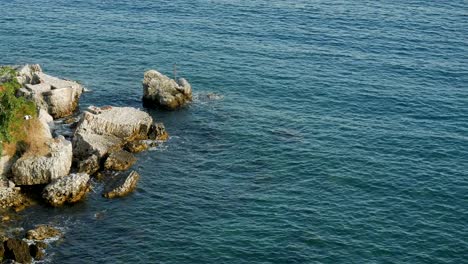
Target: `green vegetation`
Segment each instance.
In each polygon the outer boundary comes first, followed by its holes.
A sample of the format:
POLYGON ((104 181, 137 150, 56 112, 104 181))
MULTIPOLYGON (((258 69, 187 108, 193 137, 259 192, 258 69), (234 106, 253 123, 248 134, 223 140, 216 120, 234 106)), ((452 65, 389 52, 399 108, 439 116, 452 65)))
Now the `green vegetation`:
POLYGON ((33 117, 37 117, 36 106, 33 102, 29 101, 24 98, 15 96, 17 91, 21 86, 16 79, 16 74, 15 70, 9 67, 0 67, 0 79, 4 81, 2 84, 0 81, 0 150, 0 156, 3 149, 3 144, 8 143, 14 143, 21 140, 25 137, 24 125, 25 121, 23 117, 26 115, 30 115, 33 117))

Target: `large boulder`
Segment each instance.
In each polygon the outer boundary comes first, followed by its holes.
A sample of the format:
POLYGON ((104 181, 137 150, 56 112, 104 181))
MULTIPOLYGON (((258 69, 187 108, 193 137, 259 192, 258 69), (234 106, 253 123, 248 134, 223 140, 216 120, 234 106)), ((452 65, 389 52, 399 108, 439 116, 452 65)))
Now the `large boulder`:
POLYGON ((103 192, 103 196, 107 198, 113 198, 126 196, 130 193, 135 189, 140 176, 136 171, 132 171, 129 173, 117 174, 108 179, 103 192))
POLYGON ((143 88, 143 101, 146 105, 159 107, 170 110, 174 110, 186 105, 192 101, 192 89, 190 84, 185 79, 181 78, 176 81, 166 76, 155 70, 150 70, 144 73, 143 88))
POLYGON ((64 139, 62 135, 47 142, 49 150, 46 155, 37 155, 27 154, 18 159, 12 166, 13 182, 18 185, 28 185, 45 184, 49 183, 53 180, 66 176, 70 170, 72 162, 72 146, 71 142, 64 139))
POLYGON ((118 150, 127 142, 135 140, 146 139, 153 120, 150 115, 138 109, 129 107, 111 107, 109 106, 100 108, 92 106, 83 115, 80 120, 76 129, 73 141, 74 147, 74 156, 83 160, 92 155, 96 155, 100 159, 110 152, 118 150))
POLYGON ((77 174, 70 174, 70 175, 56 180, 45 187, 42 193, 42 197, 44 198, 47 203, 53 206, 60 206, 66 203, 75 203, 83 199, 89 191, 89 175, 84 173, 79 173, 77 174))

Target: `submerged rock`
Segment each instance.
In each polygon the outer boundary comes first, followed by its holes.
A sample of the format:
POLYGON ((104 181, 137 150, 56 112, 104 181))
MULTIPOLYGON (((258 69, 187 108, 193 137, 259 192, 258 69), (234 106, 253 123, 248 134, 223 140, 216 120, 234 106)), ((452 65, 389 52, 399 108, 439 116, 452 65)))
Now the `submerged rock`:
POLYGON ((105 169, 110 170, 123 171, 129 169, 137 160, 134 155, 126 151, 122 150, 119 151, 113 152, 108 156, 108 157, 105 162, 104 167, 105 169))
POLYGON ((10 259, 20 263, 31 263, 32 259, 30 253, 28 244, 24 241, 19 239, 11 238, 8 239, 8 240, 4 242, 4 250, 5 248, 4 257, 6 259, 10 259))
POLYGON ((107 198, 113 198, 126 196, 130 193, 135 189, 140 176, 136 171, 132 171, 129 173, 124 173, 115 175, 110 178, 104 187, 103 196, 107 198))
POLYGON ((67 175, 69 173, 72 162, 72 146, 71 142, 66 140, 61 136, 49 141, 48 146, 49 150, 47 154, 38 156, 32 155, 26 155, 17 160, 12 167, 13 182, 18 185, 27 185, 46 184, 51 182, 51 181, 67 175))
POLYGON ((56 228, 53 227, 48 225, 39 225, 34 229, 27 231, 26 236, 27 240, 44 240, 49 238, 58 237, 62 235, 62 232, 56 228))
POLYGON ((51 183, 45 187, 43 191, 42 196, 49 205, 56 206, 60 206, 66 203, 75 203, 83 199, 86 195, 89 190, 89 175, 84 173, 80 173, 76 174, 71 174, 68 176, 59 179, 51 183))
POLYGON ((149 106, 155 106, 170 110, 174 110, 184 106, 192 101, 192 89, 190 84, 185 79, 181 78, 176 82, 176 81, 162 74, 155 70, 150 70, 144 73, 143 88, 143 102, 149 106))

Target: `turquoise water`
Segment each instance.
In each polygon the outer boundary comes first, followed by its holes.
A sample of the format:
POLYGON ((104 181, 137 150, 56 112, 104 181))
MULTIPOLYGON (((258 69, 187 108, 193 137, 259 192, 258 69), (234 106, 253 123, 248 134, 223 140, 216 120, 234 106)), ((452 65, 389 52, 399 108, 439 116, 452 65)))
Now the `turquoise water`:
POLYGON ((399 1, 241 0, 104 1, 0 1, 0 64, 40 63, 47 73, 80 81, 94 92, 83 95, 82 105, 125 105, 141 108, 141 81, 145 70, 153 68, 171 75, 174 62, 178 65, 178 75, 189 79, 198 97, 189 108, 176 112, 149 111, 155 119, 163 121, 172 137, 162 148, 139 154, 136 168, 142 176, 136 193, 123 199, 107 200, 99 197, 99 184, 86 202, 70 207, 55 209, 38 206, 22 212, 24 227, 40 223, 49 223, 66 228, 66 239, 48 249, 49 263, 427 263, 464 263, 468 256, 468 5, 466 1, 399 1), (206 100, 206 93, 216 93, 224 97, 218 100, 206 100))

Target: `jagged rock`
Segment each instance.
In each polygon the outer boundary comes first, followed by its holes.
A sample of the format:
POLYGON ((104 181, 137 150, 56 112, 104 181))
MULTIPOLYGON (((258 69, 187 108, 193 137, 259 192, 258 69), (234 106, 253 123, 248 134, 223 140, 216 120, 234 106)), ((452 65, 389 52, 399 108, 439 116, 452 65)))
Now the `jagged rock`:
POLYGON ((43 191, 42 196, 46 202, 53 206, 60 206, 66 203, 74 203, 79 201, 83 199, 86 195, 89 190, 89 175, 84 173, 80 173, 76 174, 70 174, 70 175, 56 180, 45 187, 43 191))
POLYGON ((125 149, 132 153, 138 153, 147 150, 149 147, 147 143, 143 140, 139 140, 141 141, 135 141, 129 142, 125 145, 125 149))
POLYGON ((92 155, 87 158, 87 159, 80 161, 79 160, 78 167, 78 172, 81 173, 85 173, 89 175, 92 175, 99 170, 100 166, 98 157, 96 155, 92 155))
POLYGON ((40 260, 44 259, 45 255, 44 250, 37 245, 36 244, 33 244, 29 245, 29 252, 33 259, 34 258, 36 260, 40 260))
POLYGON ((10 259, 20 263, 31 263, 32 260, 31 257, 28 244, 24 241, 19 239, 9 238, 4 244, 5 251, 4 258, 6 259, 10 259))
POLYGON ((140 176, 136 171, 132 171, 129 173, 118 174, 111 177, 106 184, 103 192, 103 196, 107 198, 111 198, 122 197, 127 195, 135 189, 140 176))
POLYGON ((72 146, 71 142, 64 139, 62 135, 54 139, 51 139, 48 143, 49 152, 45 155, 40 156, 26 155, 17 160, 12 167, 13 179, 14 183, 18 185, 28 185, 45 184, 49 183, 53 180, 65 176, 69 173, 72 162, 72 146))
POLYGON ((28 230, 26 234, 26 238, 29 240, 44 240, 49 238, 61 236, 62 235, 61 231, 51 226, 47 225, 40 225, 35 228, 36 229, 28 230))
POLYGON ((3 260, 5 251, 4 245, 3 241, 1 241, 0 246, 0 260, 3 260))
POLYGON ((130 153, 126 151, 122 150, 114 152, 112 152, 108 157, 105 162, 104 167, 108 170, 112 170, 121 171, 129 169, 136 161, 137 159, 130 153))
POLYGON ((179 108, 188 104, 192 99, 192 89, 190 84, 185 79, 181 78, 177 82, 162 74, 155 70, 150 70, 144 73, 143 88, 143 102, 149 106, 155 106, 171 110, 179 108))
POLYGON ((165 141, 169 138, 169 134, 167 132, 163 123, 153 123, 150 128, 148 134, 149 139, 154 140, 165 141))

